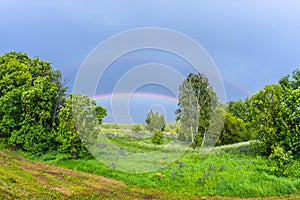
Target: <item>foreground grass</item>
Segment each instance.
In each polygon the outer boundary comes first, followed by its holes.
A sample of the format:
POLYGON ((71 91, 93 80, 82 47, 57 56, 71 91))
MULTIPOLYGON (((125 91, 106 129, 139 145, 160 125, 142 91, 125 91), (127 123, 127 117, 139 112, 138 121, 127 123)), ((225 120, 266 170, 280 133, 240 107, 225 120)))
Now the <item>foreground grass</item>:
MULTIPOLYGON (((39 160, 45 161, 62 167, 103 176, 125 182, 127 184, 136 187, 147 189, 158 189, 170 195, 177 195, 183 198, 190 198, 198 196, 206 196, 240 197, 244 198, 249 197, 280 197, 280 198, 292 196, 296 199, 300 197, 300 164, 299 160, 289 167, 290 175, 287 177, 277 177, 271 170, 272 166, 264 156, 257 156, 251 152, 251 148, 248 143, 247 146, 230 148, 219 148, 211 153, 210 155, 204 158, 199 158, 197 153, 192 151, 183 156, 176 162, 164 168, 154 172, 140 173, 139 174, 122 172, 108 167, 93 159, 64 160, 61 154, 53 152, 40 157, 39 160)), ((165 162, 162 158, 161 162, 165 162)))
MULTIPOLYGON (((64 169, 48 164, 37 162, 32 162, 25 159, 23 157, 12 151, 6 150, 0 150, 0 199, 140 199, 165 198, 168 196, 157 190, 144 190, 129 186, 121 182, 100 176, 64 169)), ((66 160, 66 164, 70 164, 72 163, 66 160)))

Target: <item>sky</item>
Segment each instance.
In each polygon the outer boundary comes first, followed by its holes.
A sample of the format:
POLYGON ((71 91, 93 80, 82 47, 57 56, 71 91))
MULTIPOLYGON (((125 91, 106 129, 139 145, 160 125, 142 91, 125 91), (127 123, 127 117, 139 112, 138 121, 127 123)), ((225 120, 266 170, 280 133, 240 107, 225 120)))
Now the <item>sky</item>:
MULTIPOLYGON (((69 0, 60 1, 54 0, 39 1, 35 0, 0 0, 0 54, 12 51, 23 52, 32 57, 37 56, 44 60, 50 61, 55 69, 61 70, 64 78, 68 81, 69 91, 72 91, 73 83, 79 68, 83 61, 96 46, 111 36, 130 29, 146 27, 157 27, 171 29, 182 33, 190 37, 200 44, 207 52, 215 63, 224 82, 226 94, 226 101, 243 99, 257 92, 267 84, 276 83, 281 77, 291 73, 300 66, 300 1, 282 0, 251 0, 246 1, 234 0, 220 0, 204 1, 194 0, 180 1, 154 0, 150 1, 132 0, 115 1, 111 0, 91 0, 87 1, 69 0)), ((112 86, 122 74, 116 75, 121 66, 127 65, 126 70, 139 64, 155 61, 170 65, 184 65, 182 60, 176 58, 172 55, 148 51, 141 51, 129 55, 125 58, 120 58, 111 68, 110 78, 114 76, 115 82, 109 81, 98 87, 98 100, 109 107, 108 99, 100 98, 111 91, 112 86), (170 62, 164 62, 167 58, 170 62)), ((138 103, 134 100, 134 105, 142 104, 134 109, 146 108, 144 112, 134 111, 140 115, 132 114, 136 121, 144 115, 150 107, 162 107, 156 105, 166 105, 164 109, 170 117, 169 122, 174 118, 175 103, 167 92, 161 97, 162 89, 155 89, 155 87, 146 86, 136 91, 136 96, 141 99, 138 103), (160 93, 157 102, 148 101, 145 94, 160 93)), ((109 109, 110 117, 108 121, 112 121, 111 109, 109 109)))

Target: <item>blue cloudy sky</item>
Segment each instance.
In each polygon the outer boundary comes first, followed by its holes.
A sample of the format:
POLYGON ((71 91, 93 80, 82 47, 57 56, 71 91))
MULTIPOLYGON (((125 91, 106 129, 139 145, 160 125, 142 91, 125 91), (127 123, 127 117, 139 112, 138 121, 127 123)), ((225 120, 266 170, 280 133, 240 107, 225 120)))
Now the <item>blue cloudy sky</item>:
MULTIPOLYGON (((69 0, 59 1, 53 0, 49 1, 27 0, 0 0, 0 18, 1 22, 0 35, 0 54, 11 51, 19 51, 27 53, 32 57, 37 56, 52 63, 54 68, 62 71, 64 78, 68 80, 71 88, 77 71, 82 62, 92 49, 101 42, 113 35, 132 28, 149 27, 159 27, 171 29, 184 33, 195 40, 204 47, 216 64, 224 81, 226 92, 227 100, 242 99, 260 90, 264 85, 277 82, 283 76, 290 73, 300 65, 300 1, 282 0, 253 0, 249 1, 231 0, 216 0, 206 1, 190 0, 184 1, 172 0, 154 0, 150 1, 132 0, 115 1, 111 0, 95 0, 83 1, 69 0)), ((145 52, 141 56, 148 58, 144 62, 152 61, 153 53, 145 52)))

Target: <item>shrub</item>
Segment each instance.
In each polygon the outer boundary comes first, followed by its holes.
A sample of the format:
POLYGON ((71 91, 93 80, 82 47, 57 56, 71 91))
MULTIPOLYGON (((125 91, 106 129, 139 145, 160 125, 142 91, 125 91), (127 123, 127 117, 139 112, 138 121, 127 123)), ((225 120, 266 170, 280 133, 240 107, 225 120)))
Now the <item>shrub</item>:
POLYGON ((160 131, 156 129, 153 131, 152 139, 151 137, 151 142, 154 144, 159 144, 157 145, 163 144, 164 136, 163 132, 160 131))
POLYGON ((137 124, 133 126, 131 130, 132 132, 137 133, 143 132, 144 129, 142 125, 141 124, 137 124))
POLYGON ((273 162, 275 165, 276 166, 271 169, 277 174, 280 175, 288 175, 289 173, 287 167, 287 166, 293 162, 293 158, 292 153, 291 151, 285 151, 284 148, 278 145, 279 146, 272 146, 272 152, 269 157, 269 160, 273 162))

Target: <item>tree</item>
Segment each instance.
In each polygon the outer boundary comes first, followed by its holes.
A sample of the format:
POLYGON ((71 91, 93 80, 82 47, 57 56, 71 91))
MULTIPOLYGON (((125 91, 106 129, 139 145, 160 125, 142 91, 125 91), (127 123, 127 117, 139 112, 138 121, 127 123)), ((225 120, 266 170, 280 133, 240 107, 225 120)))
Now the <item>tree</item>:
POLYGON ((226 115, 225 116, 224 126, 220 136, 217 143, 219 145, 224 145, 233 144, 239 142, 245 141, 247 139, 245 133, 245 124, 243 120, 239 118, 236 117, 230 113, 223 110, 222 115, 226 115))
POLYGON ((107 114, 107 112, 105 108, 101 106, 96 106, 95 108, 95 112, 97 120, 98 120, 99 124, 102 124, 103 120, 103 119, 107 114))
POLYGON ((244 121, 246 120, 247 114, 247 106, 245 102, 241 100, 236 100, 238 101, 231 101, 227 103, 228 112, 229 112, 234 116, 243 120, 244 121))
POLYGON ((195 96, 194 91, 193 85, 191 81, 191 79, 185 79, 179 88, 180 93, 178 99, 178 100, 180 104, 180 110, 178 110, 178 114, 180 111, 181 130, 179 135, 179 139, 190 141, 190 139, 193 145, 194 143, 195 136, 198 132, 198 130, 200 111, 199 112, 200 106, 198 102, 197 96, 195 96))
POLYGON ((60 81, 61 76, 60 72, 52 70, 50 63, 43 61, 38 58, 31 59, 26 54, 11 52, 0 56, 0 106, 0 137, 4 138, 4 142, 14 147, 39 154, 55 147, 53 130, 57 125, 57 114, 60 108, 65 90, 60 81))
POLYGON ((96 139, 98 134, 98 130, 96 128, 99 122, 102 122, 102 120, 106 114, 106 109, 100 106, 96 106, 96 102, 83 95, 70 94, 70 98, 67 98, 59 114, 59 125, 57 138, 57 142, 60 144, 58 150, 63 153, 69 154, 74 158, 89 156, 89 152, 87 148, 93 145, 96 139))
POLYGON ((147 127, 151 132, 155 129, 162 131, 163 131, 166 123, 164 116, 162 115, 159 116, 158 112, 154 113, 151 108, 149 112, 150 113, 148 113, 145 121, 147 125, 147 127))
POLYGON ((292 76, 289 75, 285 76, 281 79, 280 79, 279 83, 283 88, 298 89, 300 86, 300 70, 298 69, 297 69, 293 71, 292 76))
POLYGON ((210 124, 212 114, 217 106, 218 102, 217 97, 211 86, 210 86, 208 78, 202 73, 197 74, 190 73, 188 77, 182 83, 179 88, 178 108, 176 111, 177 119, 181 124, 181 135, 185 136, 186 140, 190 138, 193 146, 200 146, 202 142, 202 139, 205 135, 207 131, 210 124), (194 139, 197 138, 197 140, 194 139))
POLYGON ((262 143, 264 148, 264 152, 268 155, 272 154, 274 147, 281 146, 286 151, 290 151, 295 155, 300 149, 300 136, 299 132, 300 128, 300 112, 299 108, 300 102, 300 89, 294 89, 281 86, 277 84, 268 85, 262 90, 253 96, 251 98, 251 107, 255 116, 254 120, 252 122, 253 126, 255 124, 258 131, 258 138, 262 143))

